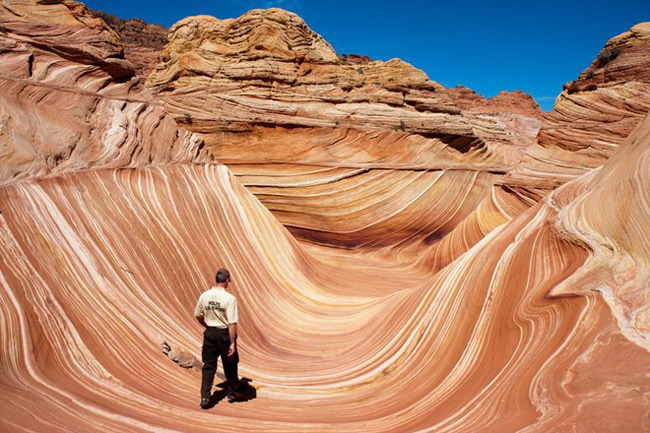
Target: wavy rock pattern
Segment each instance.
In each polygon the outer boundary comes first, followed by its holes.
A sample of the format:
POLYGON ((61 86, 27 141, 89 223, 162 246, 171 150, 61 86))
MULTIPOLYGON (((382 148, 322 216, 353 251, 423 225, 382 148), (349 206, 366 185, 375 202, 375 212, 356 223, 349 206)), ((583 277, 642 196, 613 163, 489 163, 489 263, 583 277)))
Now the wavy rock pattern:
MULTIPOLYGON (((502 181, 505 168, 514 166, 526 145, 488 140, 476 133, 478 120, 450 111, 450 131, 436 137, 383 128, 295 128, 242 122, 239 133, 206 116, 192 127, 205 129, 211 149, 228 157, 228 166, 216 163, 202 148, 168 140, 177 134, 168 115, 148 97, 135 101, 124 95, 145 95, 120 57, 110 33, 78 3, 12 1, 0 6, 17 18, 7 19, 12 31, 0 39, 15 46, 1 55, 21 68, 43 64, 48 80, 2 78, 9 83, 23 83, 22 98, 4 95, 11 118, 3 126, 19 150, 66 144, 69 131, 81 131, 74 152, 38 169, 21 168, 15 156, 2 161, 11 170, 0 190, 0 431, 120 431, 367 432, 424 431, 447 432, 650 432, 649 268, 648 246, 650 117, 638 127, 603 166, 573 177, 541 201, 532 190, 502 181), (206 412, 198 409, 200 330, 190 313, 200 292, 210 284, 217 266, 230 267, 241 310, 241 374, 252 379, 258 398, 206 412), (61 93, 47 80, 81 85, 63 89, 81 114, 57 117, 61 93), (121 129, 130 157, 121 158, 110 135, 94 140, 92 130, 121 129), (139 115, 90 110, 78 101, 138 108, 139 115), (50 38, 48 43, 24 42, 31 19, 50 38), (15 136, 32 128, 52 131, 48 140, 15 136), (125 75, 109 73, 112 55, 93 55, 102 48, 112 52, 125 75), (61 42, 77 34, 90 38, 77 51, 61 42), (144 136, 168 139, 158 148, 144 136), (283 145, 260 154, 270 141, 283 145), (473 125, 461 135, 451 131, 464 125, 473 125), (89 34, 87 22, 102 28, 89 34), (142 113, 158 114, 158 124, 142 113), (44 97, 30 98, 41 87, 44 97), (114 100, 101 93, 111 88, 114 100)), ((259 43, 275 47, 309 36, 298 51, 318 64, 329 62, 328 46, 290 15, 270 11, 276 21, 293 20, 293 30, 273 34, 274 26, 259 25, 259 43)), ((230 22, 232 35, 249 34, 237 20, 230 22)), ((216 44, 203 53, 235 49, 216 44)))
POLYGON ((0 6, 0 24, 7 30, 0 33, 0 118, 0 184, 26 178, 94 167, 134 167, 152 164, 168 164, 194 162, 208 162, 213 159, 200 138, 186 131, 179 131, 173 119, 143 88, 129 63, 122 59, 122 49, 117 36, 101 20, 96 18, 80 3, 69 1, 50 1, 45 4, 17 0, 3 2, 0 6))
MULTIPOLYGON (((513 130, 496 116, 478 121, 462 116, 447 89, 428 79, 425 73, 398 59, 386 62, 374 61, 355 64, 346 58, 341 59, 325 40, 310 29, 300 17, 279 9, 250 11, 238 19, 221 20, 204 16, 187 18, 174 25, 169 32, 169 42, 161 55, 161 62, 149 77, 148 86, 164 100, 168 109, 192 130, 203 135, 219 159, 223 155, 219 145, 239 140, 237 136, 264 127, 288 127, 306 135, 299 142, 308 143, 313 128, 352 129, 367 133, 367 147, 380 147, 372 138, 378 131, 399 131, 415 135, 431 148, 447 147, 462 154, 473 148, 482 149, 481 155, 457 155, 460 161, 483 165, 511 167, 512 147, 534 138, 540 125, 537 119, 524 116, 530 126, 513 130)), ((277 147, 268 139, 264 145, 277 147)), ((396 143, 392 153, 400 153, 396 143)), ((435 163, 438 154, 428 162, 435 163)), ((263 141, 263 134, 256 137, 263 141)))
POLYGON ((599 290, 616 313, 619 324, 628 337, 650 351, 650 295, 647 290, 650 279, 650 253, 647 247, 650 240, 644 224, 650 209, 650 191, 648 187, 650 149, 647 144, 650 137, 650 116, 647 117, 621 146, 620 150, 601 168, 588 173, 582 181, 587 184, 579 197, 571 202, 561 214, 561 229, 566 235, 587 246, 592 253, 587 265, 568 282, 554 290, 558 293, 579 293, 589 290, 599 290), (585 209, 599 209, 598 203, 607 203, 607 212, 585 212, 585 209))
POLYGON ((432 266, 431 261, 445 263, 468 249, 494 228, 516 217, 534 203, 530 200, 492 186, 501 175, 471 171, 450 171, 366 169, 295 165, 251 165, 237 164, 231 166, 234 174, 296 237, 319 244, 400 256, 402 260, 415 260, 425 254, 427 266, 432 266), (435 245, 444 239, 444 245, 435 245), (388 251, 376 251, 388 247, 388 251))
MULTIPOLYGON (((528 426, 529 431, 551 431, 568 420, 582 432, 605 422, 620 431, 643 423, 648 411, 642 396, 650 396, 650 382, 645 375, 650 354, 622 337, 610 312, 597 295, 549 299, 545 294, 581 266, 586 256, 582 249, 565 242, 552 231, 553 207, 539 204, 497 229, 434 276, 365 262, 368 269, 360 273, 352 261, 328 262, 327 255, 307 254, 251 195, 234 181, 225 167, 182 167, 86 172, 49 180, 26 182, 3 188, 2 284, 3 358, 14 360, 3 368, 3 382, 16 391, 2 397, 8 419, 23 420, 25 411, 48 409, 48 422, 62 429, 77 427, 80 419, 93 419, 94 430, 188 428, 206 431, 219 425, 233 431, 333 431, 396 431, 429 427, 437 431, 514 431, 528 426), (160 353, 160 341, 197 352, 201 337, 187 312, 213 273, 214 263, 223 263, 233 269, 235 290, 242 303, 242 375, 254 378, 259 397, 243 406, 220 407, 220 417, 197 413, 191 398, 198 383, 198 373, 180 368, 160 353), (625 375, 613 361, 625 353, 625 375), (63 399, 71 403, 63 407, 52 403, 63 399), (602 410, 604 400, 610 405, 605 415, 602 410), (328 425, 334 415, 338 426, 328 425)), ((44 421, 34 415, 29 428, 45 428, 44 421)))
POLYGON ((538 137, 539 145, 527 147, 527 152, 507 183, 512 186, 520 186, 539 191, 540 198, 559 185, 602 165, 613 155, 621 144, 650 110, 650 23, 641 23, 609 41, 591 65, 574 81, 565 85, 565 89, 556 100, 553 111, 545 117, 538 137))
POLYGON ((298 238, 323 244, 350 248, 392 246, 408 243, 431 243, 441 238, 492 194, 489 186, 514 167, 535 138, 541 124, 537 113, 497 113, 466 110, 461 112, 450 93, 419 70, 397 59, 383 62, 363 58, 338 56, 322 37, 310 30, 300 17, 278 9, 254 10, 235 20, 220 20, 210 17, 190 17, 170 28, 169 43, 161 55, 161 62, 148 79, 148 85, 187 128, 200 135, 219 160, 228 165, 298 238), (467 198, 462 211, 438 196, 442 193, 467 198), (340 187, 351 194, 341 198, 340 187), (394 232, 395 220, 402 229, 394 232), (446 173, 450 170, 467 173, 446 173))

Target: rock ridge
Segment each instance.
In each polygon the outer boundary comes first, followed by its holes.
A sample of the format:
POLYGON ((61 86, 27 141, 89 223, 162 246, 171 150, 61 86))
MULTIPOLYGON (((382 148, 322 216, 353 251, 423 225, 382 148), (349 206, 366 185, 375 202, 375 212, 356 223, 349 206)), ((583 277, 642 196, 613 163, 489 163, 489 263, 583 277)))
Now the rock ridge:
POLYGON ((567 83, 556 101, 552 111, 544 115, 543 123, 538 136, 538 144, 529 147, 515 170, 506 176, 506 182, 513 186, 526 188, 538 197, 544 196, 558 186, 604 164, 614 153, 650 110, 650 23, 641 23, 634 26, 628 31, 609 40, 588 68, 580 74, 577 80, 567 83))
POLYGON ((494 97, 486 98, 478 94, 473 90, 460 85, 453 88, 449 88, 448 91, 458 106, 462 109, 466 110, 490 113, 507 113, 520 114, 531 117, 541 119, 543 112, 532 96, 520 90, 510 91, 502 91, 494 97))
MULTIPOLYGON (((367 136, 365 148, 372 150, 373 137, 380 131, 399 140, 415 141, 430 148, 428 166, 450 166, 467 161, 494 169, 512 167, 518 147, 528 145, 537 133, 540 120, 523 117, 464 115, 447 90, 442 85, 430 80, 424 72, 399 59, 392 59, 385 62, 356 57, 340 57, 322 37, 311 30, 303 20, 295 14, 280 9, 252 10, 237 19, 222 20, 204 16, 185 18, 171 27, 169 34, 169 42, 161 55, 161 62, 147 79, 147 86, 164 101, 177 120, 204 137, 208 146, 218 153, 217 157, 231 159, 235 153, 223 153, 230 142, 239 142, 249 134, 259 141, 265 135, 255 132, 275 128, 283 128, 312 135, 317 128, 319 133, 336 137, 341 129, 361 131, 367 136)), ((402 159, 402 146, 373 151, 376 156, 362 159, 359 163, 385 163, 402 159)), ((245 157, 246 149, 240 147, 237 158, 245 157)), ((329 154, 329 162, 344 161, 329 154)), ((279 143, 273 146, 273 152, 282 151, 279 143)), ((298 160, 293 162, 314 163, 313 159, 298 160)))
POLYGON ((119 36, 102 20, 95 17, 82 3, 66 0, 39 2, 24 0, 8 0, 0 3, 0 23, 4 30, 0 34, 0 85, 3 89, 0 98, 0 185, 28 178, 56 175, 68 171, 95 168, 138 167, 149 165, 207 162, 215 160, 200 138, 186 130, 179 130, 174 120, 143 86, 129 61, 125 59, 119 36))
POLYGON ((149 24, 139 18, 135 18, 124 20, 103 11, 91 10, 91 13, 95 16, 102 19, 118 34, 121 39, 124 50, 124 58, 131 62, 137 75, 145 79, 158 62, 158 57, 167 42, 167 28, 157 24, 149 24))

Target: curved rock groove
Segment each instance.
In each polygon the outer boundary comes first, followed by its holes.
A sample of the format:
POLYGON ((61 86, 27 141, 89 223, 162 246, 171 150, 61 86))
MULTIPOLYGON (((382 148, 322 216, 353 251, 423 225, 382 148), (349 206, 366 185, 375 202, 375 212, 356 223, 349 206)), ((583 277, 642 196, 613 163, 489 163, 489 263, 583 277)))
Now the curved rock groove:
POLYGON ((124 56, 118 35, 80 3, 68 0, 6 0, 0 4, 0 80, 4 86, 0 101, 0 431, 56 431, 413 432, 650 432, 649 255, 648 250, 650 129, 647 60, 648 24, 638 25, 607 43, 608 65, 599 59, 562 93, 552 114, 542 116, 524 93, 505 93, 487 102, 463 88, 449 91, 400 59, 384 62, 340 57, 296 15, 277 9, 252 11, 235 21, 196 16, 177 23, 145 88, 124 56), (194 304, 221 265, 230 268, 240 307, 240 371, 255 389, 255 399, 204 411, 198 407, 201 331, 192 316, 194 304))

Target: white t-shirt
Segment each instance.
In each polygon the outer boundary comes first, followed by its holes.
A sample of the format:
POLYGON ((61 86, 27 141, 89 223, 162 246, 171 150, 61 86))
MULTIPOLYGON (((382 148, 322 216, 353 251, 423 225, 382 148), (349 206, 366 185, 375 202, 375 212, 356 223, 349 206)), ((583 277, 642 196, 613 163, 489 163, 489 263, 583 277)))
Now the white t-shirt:
POLYGON ((237 304, 235 296, 225 290, 223 287, 214 286, 201 294, 197 303, 194 314, 197 317, 204 317, 204 321, 208 326, 222 328, 227 328, 229 324, 234 324, 238 322, 238 315, 237 304))

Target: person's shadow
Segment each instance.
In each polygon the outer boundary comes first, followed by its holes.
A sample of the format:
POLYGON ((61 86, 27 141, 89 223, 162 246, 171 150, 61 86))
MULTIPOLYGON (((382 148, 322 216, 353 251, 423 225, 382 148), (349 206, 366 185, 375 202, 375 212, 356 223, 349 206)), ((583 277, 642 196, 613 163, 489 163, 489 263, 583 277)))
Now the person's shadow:
MULTIPOLYGON (((256 390, 250 383, 252 379, 243 377, 240 381, 241 383, 241 389, 237 392, 233 393, 235 398, 228 402, 232 403, 245 402, 256 398, 256 390)), ((205 408, 208 409, 214 407, 222 400, 226 398, 228 394, 227 387, 228 381, 223 381, 215 386, 219 389, 212 394, 209 400, 208 406, 205 408)))

